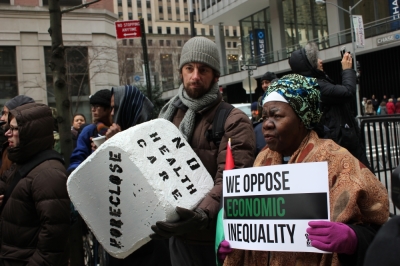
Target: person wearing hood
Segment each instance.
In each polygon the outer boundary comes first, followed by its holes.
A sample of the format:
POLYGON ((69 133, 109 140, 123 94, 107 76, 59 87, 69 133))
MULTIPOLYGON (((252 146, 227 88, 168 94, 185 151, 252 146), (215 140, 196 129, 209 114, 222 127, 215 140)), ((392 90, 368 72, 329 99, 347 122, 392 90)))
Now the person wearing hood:
MULTIPOLYGON (((29 103, 33 103, 35 102, 31 97, 23 95, 19 95, 15 97, 6 102, 4 106, 3 107, 2 113, 0 119, 0 124, 5 132, 7 131, 9 126, 8 123, 8 117, 10 110, 14 109, 19 106, 29 103)), ((1 142, 2 148, 1 150, 2 154, 1 164, 0 171, 0 176, 7 170, 11 167, 11 162, 8 158, 7 153, 8 143, 6 140, 5 142, 1 142)))
POLYGON ((9 128, 5 134, 8 139, 9 146, 8 151, 8 157, 13 163, 11 169, 7 170, 1 178, 0 185, 5 188, 5 196, 2 204, 1 221, 0 225, 1 230, 0 264, 6 266, 41 265, 67 265, 68 263, 65 251, 67 244, 70 220, 70 201, 66 186, 67 176, 61 155, 53 150, 53 125, 54 121, 50 108, 44 104, 34 103, 28 103, 10 110, 9 121, 9 128))
POLYGON ((348 150, 354 156, 362 162, 365 166, 371 167, 367 159, 364 144, 360 138, 360 130, 357 122, 352 114, 351 103, 355 99, 356 93, 356 73, 352 66, 352 58, 350 53, 345 53, 341 61, 342 67, 342 85, 337 84, 325 74, 323 67, 323 62, 319 57, 319 52, 317 44, 313 42, 309 42, 302 48, 293 52, 289 60, 289 64, 293 72, 304 76, 316 78, 321 92, 321 98, 320 109, 323 113, 320 123, 317 127, 318 135, 323 138, 327 139, 331 139, 348 150))

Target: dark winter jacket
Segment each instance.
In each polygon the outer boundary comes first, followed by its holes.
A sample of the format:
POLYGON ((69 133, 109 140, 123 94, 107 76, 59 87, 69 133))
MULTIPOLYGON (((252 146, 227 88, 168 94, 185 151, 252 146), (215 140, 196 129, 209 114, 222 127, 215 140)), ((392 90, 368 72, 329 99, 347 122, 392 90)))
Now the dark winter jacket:
MULTIPOLYGON (((225 165, 227 143, 229 138, 231 138, 231 145, 235 168, 240 168, 251 167, 254 161, 255 139, 253 128, 250 120, 243 112, 238 109, 234 108, 227 118, 224 127, 225 133, 221 140, 219 147, 216 146, 213 141, 208 141, 206 137, 206 132, 212 129, 213 120, 217 109, 222 100, 222 96, 220 93, 218 98, 212 105, 196 114, 196 118, 194 132, 190 142, 191 147, 198 156, 214 180, 214 187, 206 196, 198 206, 206 212, 211 220, 209 228, 179 236, 189 243, 214 245, 215 239, 217 214, 219 210, 222 191, 222 176, 225 165)), ((172 121, 178 128, 188 108, 180 102, 180 104, 172 121)))
POLYGON ((8 265, 62 265, 62 257, 66 247, 69 227, 70 202, 66 187, 67 176, 61 156, 56 152, 52 150, 53 142, 53 118, 50 108, 46 105, 35 103, 31 103, 16 108, 10 112, 17 120, 20 143, 16 148, 9 148, 8 158, 15 164, 2 176, 1 185, 5 187, 5 197, 1 214, 1 241, 0 258, 8 265))
POLYGON ((357 158, 367 166, 369 166, 369 163, 366 157, 365 150, 359 136, 359 128, 351 111, 350 105, 356 95, 356 72, 352 69, 347 69, 342 71, 342 85, 336 84, 322 71, 312 67, 308 60, 304 48, 293 52, 289 60, 289 63, 293 72, 304 76, 317 78, 317 81, 320 88, 321 98, 320 108, 323 113, 323 115, 320 122, 324 132, 318 132, 320 137, 331 139, 348 150, 357 158), (340 133, 341 129, 346 127, 355 128, 358 134, 354 134, 352 140, 348 142, 339 142, 340 133))
POLYGON ((395 112, 396 114, 400 114, 400 102, 396 102, 395 107, 395 112))

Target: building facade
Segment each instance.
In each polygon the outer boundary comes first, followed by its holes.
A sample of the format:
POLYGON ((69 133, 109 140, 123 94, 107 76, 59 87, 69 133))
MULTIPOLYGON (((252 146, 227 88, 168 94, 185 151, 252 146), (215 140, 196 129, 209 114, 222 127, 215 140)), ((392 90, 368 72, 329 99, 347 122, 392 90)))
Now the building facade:
MULTIPOLYGON (((239 27, 241 39, 237 53, 240 59, 228 68, 228 73, 220 78, 219 84, 223 86, 229 102, 248 102, 250 97, 244 91, 242 81, 250 76, 248 71, 239 71, 243 65, 256 65, 257 69, 252 72, 252 78, 258 79, 258 87, 253 89, 253 100, 262 94, 261 86, 259 78, 267 71, 273 71, 280 76, 290 72, 288 61, 291 52, 303 46, 309 41, 314 41, 318 43, 320 50, 320 57, 324 62, 324 69, 336 82, 341 83, 340 51, 344 48, 354 54, 350 32, 350 8, 352 15, 362 15, 365 38, 364 48, 356 47, 356 59, 359 63, 360 69, 359 85, 360 89, 360 96, 370 98, 374 93, 379 100, 384 96, 394 94, 397 98, 400 93, 398 87, 400 83, 400 66, 398 58, 400 51, 400 21, 398 1, 378 0, 329 0, 325 1, 305 0, 270 0, 266 1, 248 0, 200 0, 201 18, 202 23, 206 25, 216 25, 225 24, 239 27)), ((216 43, 220 46, 225 46, 225 43, 216 43)))
MULTIPOLYGON (((17 95, 26 95, 32 97, 35 101, 55 106, 51 71, 48 66, 49 59, 51 55, 51 38, 48 32, 50 24, 48 5, 48 0, 0 0, 0 108, 9 99, 17 95)), ((63 42, 66 49, 67 86, 70 92, 72 103, 71 113, 83 113, 90 122, 91 114, 88 96, 99 90, 119 84, 118 64, 114 25, 117 18, 113 11, 113 0, 103 0, 88 8, 79 9, 63 14, 62 19, 63 42)), ((59 0, 63 9, 82 4, 85 0, 59 0)))
MULTIPOLYGON (((166 100, 175 95, 180 84, 179 69, 178 71, 181 49, 185 42, 192 37, 190 18, 190 3, 186 0, 114 0, 114 10, 120 20, 137 20, 142 17, 144 20, 147 43, 151 80, 161 88, 163 92, 162 98, 166 100)), ((227 72, 227 67, 238 67, 228 63, 237 61, 238 44, 240 43, 239 27, 235 26, 224 26, 223 24, 213 25, 203 25, 199 16, 201 7, 199 1, 193 1, 195 36, 205 36, 205 37, 225 44, 220 47, 220 54, 225 67, 221 70, 227 72)), ((120 84, 143 84, 143 53, 141 39, 133 39, 118 41, 120 84)))

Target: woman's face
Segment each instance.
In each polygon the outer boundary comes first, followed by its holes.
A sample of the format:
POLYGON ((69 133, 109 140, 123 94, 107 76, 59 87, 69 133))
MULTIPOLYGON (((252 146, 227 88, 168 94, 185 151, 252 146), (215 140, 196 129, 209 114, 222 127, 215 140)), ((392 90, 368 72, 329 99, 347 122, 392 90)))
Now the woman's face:
POLYGON ((263 105, 263 134, 268 146, 272 151, 276 151, 284 156, 290 156, 297 150, 307 133, 307 130, 301 120, 290 106, 288 103, 273 101, 272 102, 268 102, 263 105))
POLYGON ((85 123, 85 121, 84 117, 80 115, 76 115, 73 120, 73 126, 75 129, 79 129, 81 125, 85 123))

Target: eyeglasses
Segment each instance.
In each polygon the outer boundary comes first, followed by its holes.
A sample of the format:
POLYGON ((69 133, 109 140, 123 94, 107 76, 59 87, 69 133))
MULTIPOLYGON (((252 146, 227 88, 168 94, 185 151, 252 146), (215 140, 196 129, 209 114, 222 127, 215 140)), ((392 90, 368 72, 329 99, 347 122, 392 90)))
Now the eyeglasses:
POLYGON ((10 126, 9 128, 9 132, 10 130, 13 135, 15 130, 16 131, 18 132, 19 127, 18 129, 18 127, 14 127, 10 126))

